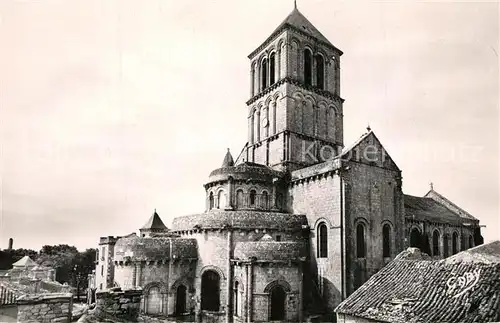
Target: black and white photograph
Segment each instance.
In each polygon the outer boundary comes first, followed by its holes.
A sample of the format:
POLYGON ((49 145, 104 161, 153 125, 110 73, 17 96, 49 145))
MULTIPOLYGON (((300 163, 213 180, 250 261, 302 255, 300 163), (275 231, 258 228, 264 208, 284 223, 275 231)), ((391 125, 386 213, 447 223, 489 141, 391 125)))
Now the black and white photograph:
POLYGON ((475 323, 500 322, 500 47, 500 1, 417 0, 0 0, 0 322, 41 323, 126 323, 267 323, 475 323))

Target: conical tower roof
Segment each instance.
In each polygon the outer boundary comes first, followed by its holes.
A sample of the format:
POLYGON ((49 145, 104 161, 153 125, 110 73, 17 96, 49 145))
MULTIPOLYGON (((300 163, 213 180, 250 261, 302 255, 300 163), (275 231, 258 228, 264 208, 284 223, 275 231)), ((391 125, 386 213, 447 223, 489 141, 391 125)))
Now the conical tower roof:
POLYGON ((273 34, 286 25, 293 27, 303 32, 305 32, 321 41, 322 41, 333 47, 334 47, 326 37, 320 33, 316 27, 296 8, 295 6, 293 10, 286 18, 275 30, 273 34))
POLYGON ((155 210, 153 214, 147 222, 141 229, 142 230, 168 230, 168 229, 163 222, 155 210))
POLYGON ((222 168, 227 167, 229 167, 234 166, 234 161, 232 156, 230 152, 230 151, 229 147, 225 156, 222 164, 222 168))

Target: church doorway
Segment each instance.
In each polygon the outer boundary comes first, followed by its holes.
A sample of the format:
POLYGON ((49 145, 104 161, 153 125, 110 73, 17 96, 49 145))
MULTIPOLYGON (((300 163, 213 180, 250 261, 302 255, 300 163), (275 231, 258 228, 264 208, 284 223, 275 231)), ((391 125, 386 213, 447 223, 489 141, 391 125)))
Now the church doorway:
POLYGON ((150 314, 159 314, 161 311, 161 295, 159 287, 151 287, 149 290, 147 300, 147 313, 150 314))
POLYGON ((201 291, 201 309, 209 311, 219 311, 220 303, 220 278, 219 274, 215 271, 211 270, 207 270, 202 274, 201 291))
POLYGON ((187 289, 184 285, 180 285, 177 287, 176 296, 176 307, 175 311, 176 315, 180 315, 186 312, 186 299, 187 289))
POLYGON ((420 236, 420 232, 417 228, 413 228, 410 235, 410 247, 420 248, 420 242, 421 238, 420 236))
POLYGON ((270 311, 270 321, 278 321, 285 320, 285 314, 286 312, 285 309, 286 293, 282 286, 277 285, 273 288, 270 293, 271 302, 270 311))

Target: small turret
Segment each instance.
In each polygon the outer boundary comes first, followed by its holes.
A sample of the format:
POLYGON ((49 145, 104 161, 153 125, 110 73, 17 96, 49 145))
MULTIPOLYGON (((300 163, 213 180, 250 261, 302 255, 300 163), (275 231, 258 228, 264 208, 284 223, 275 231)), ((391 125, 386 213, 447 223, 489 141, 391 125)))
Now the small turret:
POLYGON ((230 149, 228 148, 221 167, 223 168, 230 167, 234 166, 234 161, 232 156, 230 152, 230 149))
POLYGON ((142 237, 151 236, 151 234, 163 234, 168 233, 169 230, 165 225, 159 216, 155 209, 153 214, 144 226, 139 230, 142 237))

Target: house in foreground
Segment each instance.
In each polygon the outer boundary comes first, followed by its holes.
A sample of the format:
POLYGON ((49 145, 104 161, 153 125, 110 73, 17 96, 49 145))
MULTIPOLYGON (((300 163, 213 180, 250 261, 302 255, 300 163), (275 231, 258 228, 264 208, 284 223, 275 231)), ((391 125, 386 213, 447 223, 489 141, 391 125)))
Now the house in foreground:
POLYGON ((361 287, 336 308, 338 323, 354 323, 389 322, 399 323, 436 322, 442 323, 489 322, 500 322, 500 240, 491 243, 479 246, 459 253, 446 259, 436 261, 416 248, 410 248, 402 252, 393 261, 372 277, 361 287))

